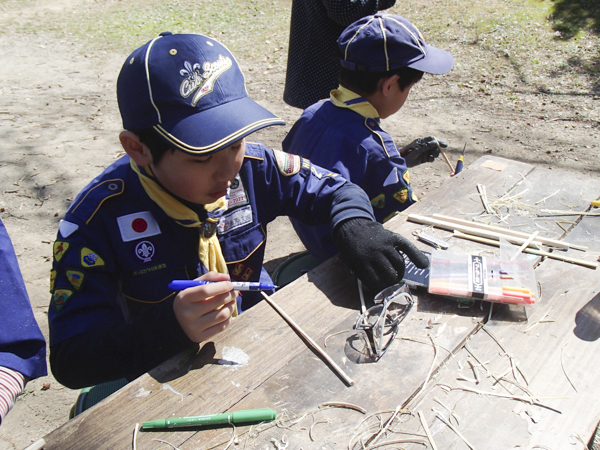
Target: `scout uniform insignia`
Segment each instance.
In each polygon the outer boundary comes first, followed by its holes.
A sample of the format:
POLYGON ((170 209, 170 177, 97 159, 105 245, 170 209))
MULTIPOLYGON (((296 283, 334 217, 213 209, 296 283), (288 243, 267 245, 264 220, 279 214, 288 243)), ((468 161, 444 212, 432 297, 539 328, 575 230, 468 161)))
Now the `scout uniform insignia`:
POLYGON ((98 256, 95 252, 88 248, 84 247, 81 251, 81 265, 86 268, 95 267, 99 267, 104 266, 104 262, 102 258, 98 256))
POLYGON ((59 262, 67 251, 70 245, 69 242, 56 240, 53 246, 53 252, 54 258, 56 262, 59 262))
POLYGON ((408 188, 403 188, 396 192, 393 196, 395 199, 401 203, 405 203, 407 201, 408 197, 408 188))
POLYGON ((282 175, 287 176, 291 176, 296 174, 300 171, 301 165, 301 157, 297 155, 293 155, 279 150, 273 150, 277 167, 282 175))
POLYGON ((55 309, 57 313, 63 310, 73 293, 71 290, 63 289, 57 289, 54 293, 52 297, 52 301, 54 305, 55 309))
POLYGON ((84 280, 85 276, 83 272, 74 270, 67 270, 66 275, 69 281, 74 288, 75 290, 79 291, 84 280))
POLYGON ((57 271, 55 270, 51 270, 50 275, 50 293, 52 293, 54 289, 54 285, 56 280, 57 271))
POLYGON ((385 195, 383 194, 378 195, 378 196, 371 200, 371 205, 375 208, 381 209, 385 207, 385 195))
POLYGON ((402 177, 408 186, 409 183, 410 185, 410 174, 408 170, 407 170, 403 173, 402 177))
POLYGON ((123 242, 127 242, 146 237, 157 235, 161 233, 160 229, 157 222, 149 211, 143 211, 141 212, 135 213, 119 217, 117 217, 117 221, 123 242))

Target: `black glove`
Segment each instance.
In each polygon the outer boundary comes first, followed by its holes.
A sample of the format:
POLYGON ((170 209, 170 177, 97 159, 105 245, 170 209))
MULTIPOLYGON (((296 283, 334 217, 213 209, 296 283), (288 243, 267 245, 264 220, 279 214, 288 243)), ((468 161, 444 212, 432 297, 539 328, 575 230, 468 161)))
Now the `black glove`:
POLYGON ((437 139, 433 136, 425 136, 415 140, 400 150, 400 154, 405 160, 408 167, 413 167, 426 162, 433 162, 440 154, 440 148, 447 148, 447 144, 444 140, 437 139))
POLYGON ((400 251, 404 252, 418 268, 426 268, 429 264, 429 260, 421 251, 405 238, 384 228, 380 223, 363 218, 354 218, 343 222, 333 230, 333 239, 342 259, 362 282, 366 284, 373 292, 378 292, 389 286, 399 282, 403 277, 405 269, 404 259, 400 251))

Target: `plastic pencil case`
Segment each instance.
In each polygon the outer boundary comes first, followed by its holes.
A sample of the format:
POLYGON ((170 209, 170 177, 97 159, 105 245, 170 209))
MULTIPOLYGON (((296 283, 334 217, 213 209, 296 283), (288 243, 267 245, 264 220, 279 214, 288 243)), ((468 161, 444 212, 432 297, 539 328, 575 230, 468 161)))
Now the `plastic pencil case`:
POLYGON ((482 256, 454 254, 446 251, 433 250, 431 260, 428 291, 432 294, 463 298, 476 299, 495 302, 525 305, 531 305, 535 303, 537 298, 537 285, 532 265, 527 260, 513 261, 506 261, 482 256))

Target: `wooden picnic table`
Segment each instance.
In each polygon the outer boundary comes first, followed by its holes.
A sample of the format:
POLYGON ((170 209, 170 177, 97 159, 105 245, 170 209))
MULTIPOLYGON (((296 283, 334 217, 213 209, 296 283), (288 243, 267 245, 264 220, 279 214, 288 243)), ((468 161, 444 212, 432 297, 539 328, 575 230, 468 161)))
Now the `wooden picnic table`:
MULTIPOLYGON (((532 306, 493 304, 479 301, 464 303, 428 294, 425 290, 414 291, 416 303, 399 328, 399 333, 384 356, 376 363, 361 363, 356 356, 358 334, 353 328, 360 309, 357 281, 336 257, 275 293, 272 298, 355 382, 350 387, 325 364, 265 301, 239 316, 226 331, 195 350, 174 357, 46 436, 46 449, 131 449, 134 427, 144 421, 270 407, 279 413, 276 423, 236 427, 239 444, 228 448, 343 449, 360 439, 372 445, 393 441, 403 448, 551 449, 584 448, 594 433, 600 417, 600 384, 595 370, 600 364, 600 271, 562 261, 537 258, 535 272, 542 298, 532 306), (237 353, 247 358, 232 365, 224 361, 237 353), (343 405, 363 407, 364 413, 343 405)), ((386 227, 412 239, 412 231, 426 227, 406 220, 409 214, 439 214, 471 220, 485 211, 476 185, 485 186, 488 202, 502 208, 488 219, 500 226, 587 246, 587 251, 569 250, 568 255, 594 262, 600 254, 600 217, 575 214, 590 209, 590 202, 600 196, 600 180, 580 175, 486 155, 406 211, 388 222, 386 227), (573 211, 573 215, 554 216, 556 210, 573 211)), ((174 430, 136 433, 137 449, 224 449, 234 434, 231 426, 216 429, 174 430)), ((427 229, 427 233, 448 241, 452 253, 498 254, 498 248, 456 238, 445 230, 427 229)), ((432 248, 414 240, 424 251, 432 248)))

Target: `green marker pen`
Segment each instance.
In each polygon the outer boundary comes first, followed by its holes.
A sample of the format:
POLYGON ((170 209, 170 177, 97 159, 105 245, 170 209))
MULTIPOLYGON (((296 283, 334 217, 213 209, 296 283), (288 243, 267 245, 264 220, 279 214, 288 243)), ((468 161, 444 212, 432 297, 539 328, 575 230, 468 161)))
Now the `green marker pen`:
POLYGON ((277 413, 271 409, 266 408, 262 409, 245 410, 229 413, 210 415, 165 419, 143 422, 142 429, 158 429, 215 425, 228 424, 235 424, 251 422, 261 422, 276 419, 277 413))

